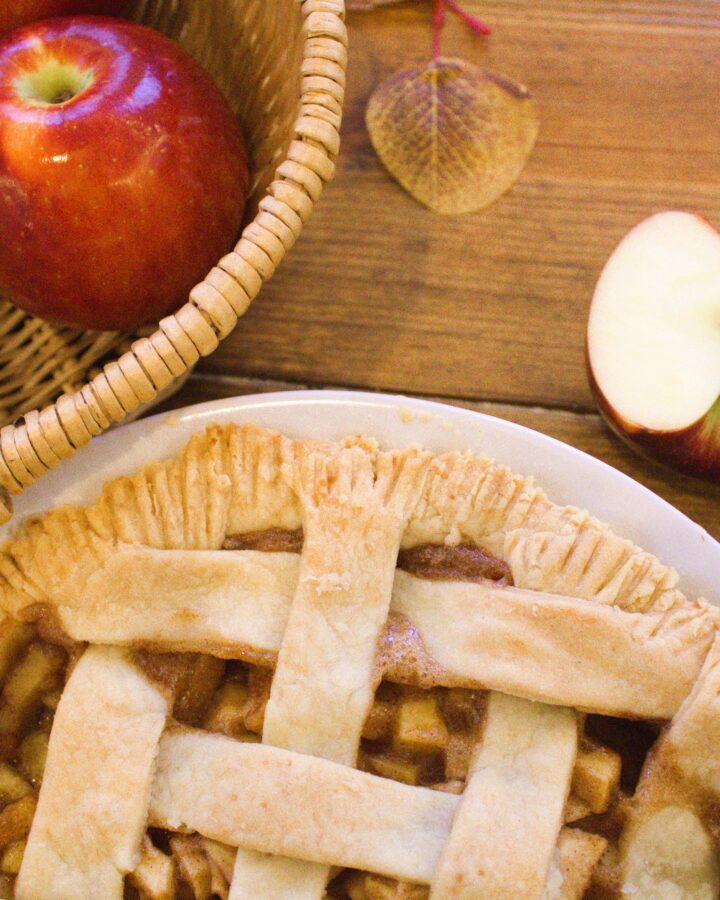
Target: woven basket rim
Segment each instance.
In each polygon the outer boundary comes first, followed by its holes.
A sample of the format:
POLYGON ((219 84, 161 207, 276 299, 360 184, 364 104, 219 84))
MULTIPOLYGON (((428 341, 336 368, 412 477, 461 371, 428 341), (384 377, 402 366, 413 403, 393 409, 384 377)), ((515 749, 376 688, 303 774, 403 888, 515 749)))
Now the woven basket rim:
POLYGON ((41 410, 29 410, 17 421, 0 429, 0 525, 12 517, 12 498, 102 432, 155 399, 189 371, 201 356, 209 355, 232 330, 298 236, 326 184, 333 178, 339 145, 347 56, 347 33, 344 22, 344 0, 295 0, 300 6, 304 40, 299 114, 295 121, 288 150, 260 200, 254 218, 244 227, 239 241, 190 292, 188 299, 175 313, 160 320, 154 333, 136 340, 128 351, 104 366, 101 372, 73 393, 66 393, 41 410))

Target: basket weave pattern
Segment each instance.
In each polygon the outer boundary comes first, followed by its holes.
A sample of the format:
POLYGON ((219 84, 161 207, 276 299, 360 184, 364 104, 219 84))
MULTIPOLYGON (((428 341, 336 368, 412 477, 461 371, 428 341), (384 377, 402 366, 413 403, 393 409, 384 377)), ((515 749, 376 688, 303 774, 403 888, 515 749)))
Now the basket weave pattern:
POLYGON ((139 0, 135 18, 178 40, 205 66, 228 99, 246 134, 253 178, 244 227, 239 242, 190 293, 189 300, 176 313, 161 320, 158 328, 129 333, 90 333, 58 328, 22 313, 7 303, 0 304, 0 413, 7 424, 0 429, 0 523, 12 515, 11 498, 100 433, 174 385, 200 358, 213 352, 223 338, 229 334, 296 239, 326 184, 333 176, 339 138, 347 56, 343 0, 139 0), (35 408, 57 397, 56 401, 40 411, 35 408))

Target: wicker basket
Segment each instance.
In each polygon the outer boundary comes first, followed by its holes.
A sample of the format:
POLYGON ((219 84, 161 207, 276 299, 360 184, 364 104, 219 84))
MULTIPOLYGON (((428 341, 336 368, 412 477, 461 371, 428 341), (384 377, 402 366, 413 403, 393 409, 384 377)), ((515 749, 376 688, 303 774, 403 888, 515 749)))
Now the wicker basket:
POLYGON ((209 355, 228 334, 294 242, 327 181, 332 178, 337 154, 347 54, 342 0, 139 0, 135 17, 179 41, 206 67, 227 97, 243 126, 251 159, 251 193, 240 241, 190 293, 189 302, 154 328, 132 333, 81 332, 56 328, 0 302, 0 456, 0 523, 12 516, 12 497, 98 434, 178 385, 201 356, 209 355))

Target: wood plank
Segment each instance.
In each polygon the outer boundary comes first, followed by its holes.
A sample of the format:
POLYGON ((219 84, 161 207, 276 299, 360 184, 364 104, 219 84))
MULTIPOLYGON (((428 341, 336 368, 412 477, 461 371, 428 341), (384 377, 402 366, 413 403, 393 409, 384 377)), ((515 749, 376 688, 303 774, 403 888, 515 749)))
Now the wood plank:
MULTIPOLYGON (((484 402, 444 401, 515 422, 542 432, 574 446, 604 461, 645 485, 699 523, 716 539, 720 539, 720 485, 708 483, 663 469, 638 457, 615 437, 604 424, 598 415, 484 402)), ((212 376, 194 374, 180 391, 161 406, 159 410, 164 411, 208 400, 272 391, 303 389, 314 385, 256 379, 212 376)))
POLYGON ((425 210, 398 187, 375 158, 364 124, 365 104, 375 85, 394 70, 428 58, 430 4, 410 2, 348 17, 351 43, 349 83, 339 172, 295 247, 233 335, 202 365, 203 371, 369 387, 457 397, 580 409, 594 408, 584 369, 584 329, 594 283, 606 258, 626 230, 649 213, 668 207, 697 209, 720 225, 719 105, 720 8, 714 0, 671 2, 662 0, 543 0, 542 5, 520 0, 467 0, 466 7, 490 22, 495 31, 488 41, 479 40, 450 15, 443 39, 444 51, 509 74, 532 87, 542 115, 538 147, 518 185, 488 210, 465 217, 443 217, 425 210))

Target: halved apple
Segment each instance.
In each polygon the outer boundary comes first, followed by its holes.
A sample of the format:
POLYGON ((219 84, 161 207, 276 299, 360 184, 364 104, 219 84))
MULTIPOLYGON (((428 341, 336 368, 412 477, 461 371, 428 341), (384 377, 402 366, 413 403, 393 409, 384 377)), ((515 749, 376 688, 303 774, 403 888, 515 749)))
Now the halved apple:
POLYGON ((590 381, 604 417, 619 435, 642 454, 692 474, 720 478, 720 234, 702 217, 685 212, 669 211, 653 215, 632 229, 611 255, 599 279, 592 302, 587 333, 587 352, 590 381))

